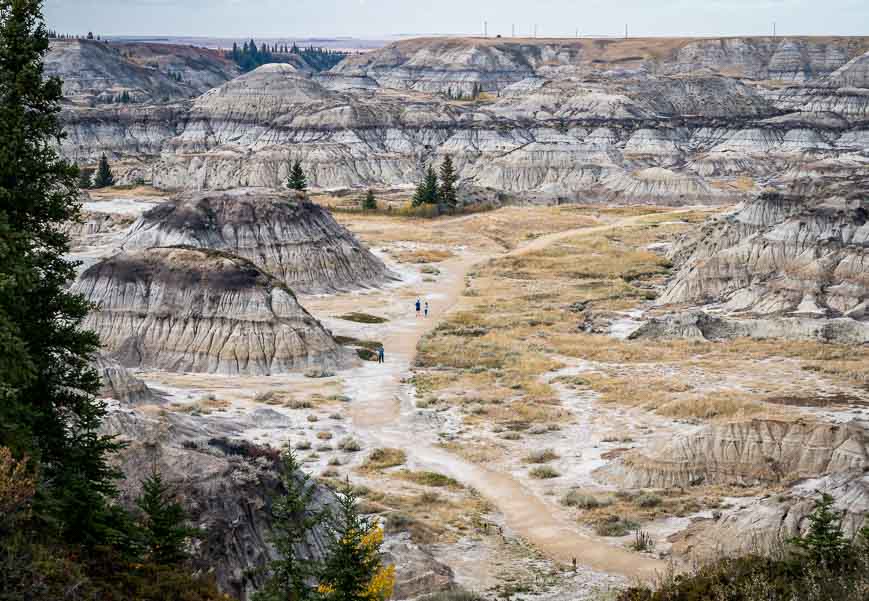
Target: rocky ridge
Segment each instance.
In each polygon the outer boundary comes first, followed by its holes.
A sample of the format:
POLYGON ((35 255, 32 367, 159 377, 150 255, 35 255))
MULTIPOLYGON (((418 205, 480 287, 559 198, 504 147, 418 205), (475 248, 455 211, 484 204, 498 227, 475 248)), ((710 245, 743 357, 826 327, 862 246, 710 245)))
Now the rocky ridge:
POLYGON ((145 367, 170 371, 263 375, 282 373, 309 367, 334 368, 345 363, 346 355, 327 330, 300 306, 294 295, 284 284, 246 260, 220 252, 181 247, 166 247, 118 254, 85 270, 73 286, 73 291, 80 293, 97 307, 86 319, 84 327, 97 332, 107 353, 126 367, 145 367))
POLYGON ((656 302, 664 311, 690 306, 693 310, 652 319, 632 335, 636 338, 673 337, 696 337, 714 340, 745 336, 767 338, 804 338, 862 344, 869 342, 869 282, 866 277, 869 260, 869 191, 865 177, 828 179, 799 183, 786 192, 766 192, 724 216, 714 218, 676 244, 669 255, 678 270, 656 302), (698 313, 692 308, 704 307, 713 314, 698 313))
POLYGON ((141 250, 153 247, 182 246, 224 251, 248 260, 264 271, 273 275, 296 293, 324 293, 376 286, 393 277, 384 264, 362 245, 323 208, 307 201, 303 194, 288 198, 287 192, 247 189, 221 193, 208 193, 183 196, 176 201, 163 204, 144 213, 131 227, 119 245, 126 250, 141 250))
POLYGON ((330 72, 313 75, 289 65, 268 65, 205 93, 189 106, 161 107, 155 118, 129 113, 104 120, 99 111, 68 116, 71 139, 65 149, 73 156, 91 157, 109 149, 125 181, 141 176, 162 188, 203 190, 279 186, 289 160, 301 160, 313 186, 321 188, 404 187, 415 183, 427 163, 452 155, 465 191, 488 191, 502 199, 655 202, 665 204, 724 203, 747 199, 769 184, 782 184, 817 173, 853 174, 866 166, 867 88, 863 87, 868 38, 737 38, 722 40, 538 40, 421 39, 396 43, 379 51, 348 58, 330 72), (489 94, 473 102, 449 98, 476 86, 489 94))
POLYGON ((859 426, 765 419, 749 420, 703 426, 694 433, 681 436, 650 452, 634 451, 609 464, 599 472, 602 476, 627 488, 659 488, 684 487, 700 484, 734 484, 747 485, 768 484, 862 470, 869 465, 869 446, 864 429, 859 426))

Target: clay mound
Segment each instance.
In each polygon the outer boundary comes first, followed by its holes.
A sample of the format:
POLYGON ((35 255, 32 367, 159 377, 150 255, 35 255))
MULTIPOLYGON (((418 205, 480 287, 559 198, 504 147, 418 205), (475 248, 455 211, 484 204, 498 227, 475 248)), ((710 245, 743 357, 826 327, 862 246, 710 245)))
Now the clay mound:
POLYGON ((302 195, 288 198, 288 194, 259 190, 245 189, 224 193, 197 194, 158 206, 147 212, 133 224, 123 243, 123 249, 132 250, 163 246, 187 246, 226 251, 249 260, 261 269, 275 276, 295 292, 318 293, 350 290, 377 286, 396 277, 345 228, 337 223, 326 209, 308 202, 302 195))
POLYGON ((696 303, 722 303, 727 310, 760 315, 866 318, 869 299, 869 280, 866 275, 869 264, 869 200, 861 194, 861 182, 851 182, 851 197, 831 196, 821 190, 808 191, 808 196, 763 194, 736 212, 713 221, 702 228, 701 235, 688 238, 674 250, 673 257, 682 262, 680 270, 659 300, 659 304, 696 303))
POLYGON ((858 426, 759 419, 706 426, 691 434, 679 437, 650 453, 635 451, 627 453, 597 473, 605 478, 628 488, 654 488, 681 487, 705 483, 750 485, 779 483, 789 479, 818 477, 831 474, 860 471, 869 466, 869 450, 864 430, 858 426))
POLYGON ((98 307, 85 320, 84 328, 97 332, 107 353, 126 367, 143 367, 168 371, 260 375, 276 374, 313 366, 332 368, 344 363, 344 352, 320 323, 304 310, 287 287, 248 261, 225 253, 182 247, 168 247, 116 255, 87 268, 72 288, 98 307))

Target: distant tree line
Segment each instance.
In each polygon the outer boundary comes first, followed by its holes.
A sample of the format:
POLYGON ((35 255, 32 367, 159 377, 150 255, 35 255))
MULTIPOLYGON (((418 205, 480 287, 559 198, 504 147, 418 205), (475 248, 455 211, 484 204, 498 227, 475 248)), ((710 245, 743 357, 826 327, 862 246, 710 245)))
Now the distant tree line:
POLYGON ((294 44, 258 44, 252 39, 239 47, 238 43, 233 43, 233 48, 225 54, 226 58, 234 61, 245 72, 251 71, 265 64, 289 62, 291 54, 301 56, 311 67, 317 70, 326 70, 338 64, 348 53, 312 46, 301 48, 294 44))
POLYGON ((100 35, 94 35, 93 32, 88 32, 88 35, 63 34, 60 33, 55 30, 48 30, 47 35, 49 39, 60 40, 91 40, 102 41, 100 35))

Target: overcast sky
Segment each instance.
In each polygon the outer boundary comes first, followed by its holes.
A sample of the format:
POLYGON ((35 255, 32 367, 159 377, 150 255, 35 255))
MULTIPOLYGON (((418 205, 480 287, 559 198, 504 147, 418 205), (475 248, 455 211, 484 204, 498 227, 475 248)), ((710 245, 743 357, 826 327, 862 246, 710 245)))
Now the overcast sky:
POLYGON ((514 22, 522 35, 530 32, 536 22, 540 36, 573 36, 578 28, 582 35, 616 35, 623 31, 626 22, 631 35, 764 35, 770 33, 775 20, 780 34, 814 34, 869 35, 869 0, 45 0, 46 18, 50 27, 69 34, 91 31, 105 35, 266 36, 337 36, 376 37, 388 35, 431 33, 462 34, 482 32, 484 19, 489 21, 489 33, 509 35, 514 22))

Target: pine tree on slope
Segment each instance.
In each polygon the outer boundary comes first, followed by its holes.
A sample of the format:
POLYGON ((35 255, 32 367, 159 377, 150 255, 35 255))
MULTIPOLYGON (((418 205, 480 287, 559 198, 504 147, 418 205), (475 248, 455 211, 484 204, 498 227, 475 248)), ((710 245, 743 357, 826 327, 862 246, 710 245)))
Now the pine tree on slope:
POLYGON ((103 154, 100 159, 93 183, 93 187, 98 188, 103 188, 113 186, 115 182, 109 163, 105 154, 103 154))
POLYGON ((68 542, 99 543, 109 535, 107 497, 113 495, 115 473, 106 458, 118 445, 98 432, 106 407, 94 397, 100 382, 89 361, 99 344, 95 334, 80 329, 90 307, 82 297, 67 292, 66 285, 75 277, 75 265, 64 258, 69 250, 68 238, 56 225, 79 218, 77 168, 58 157, 57 144, 64 136, 57 117, 62 96, 60 80, 44 77, 43 62, 49 43, 41 12, 41 0, 0 0, 0 446, 9 447, 18 457, 28 453, 38 461, 42 486, 34 504, 35 513, 57 524, 68 542))
POLYGON ((296 160, 292 164, 288 178, 287 186, 292 190, 303 192, 307 192, 307 178, 305 174, 300 161, 296 160))

